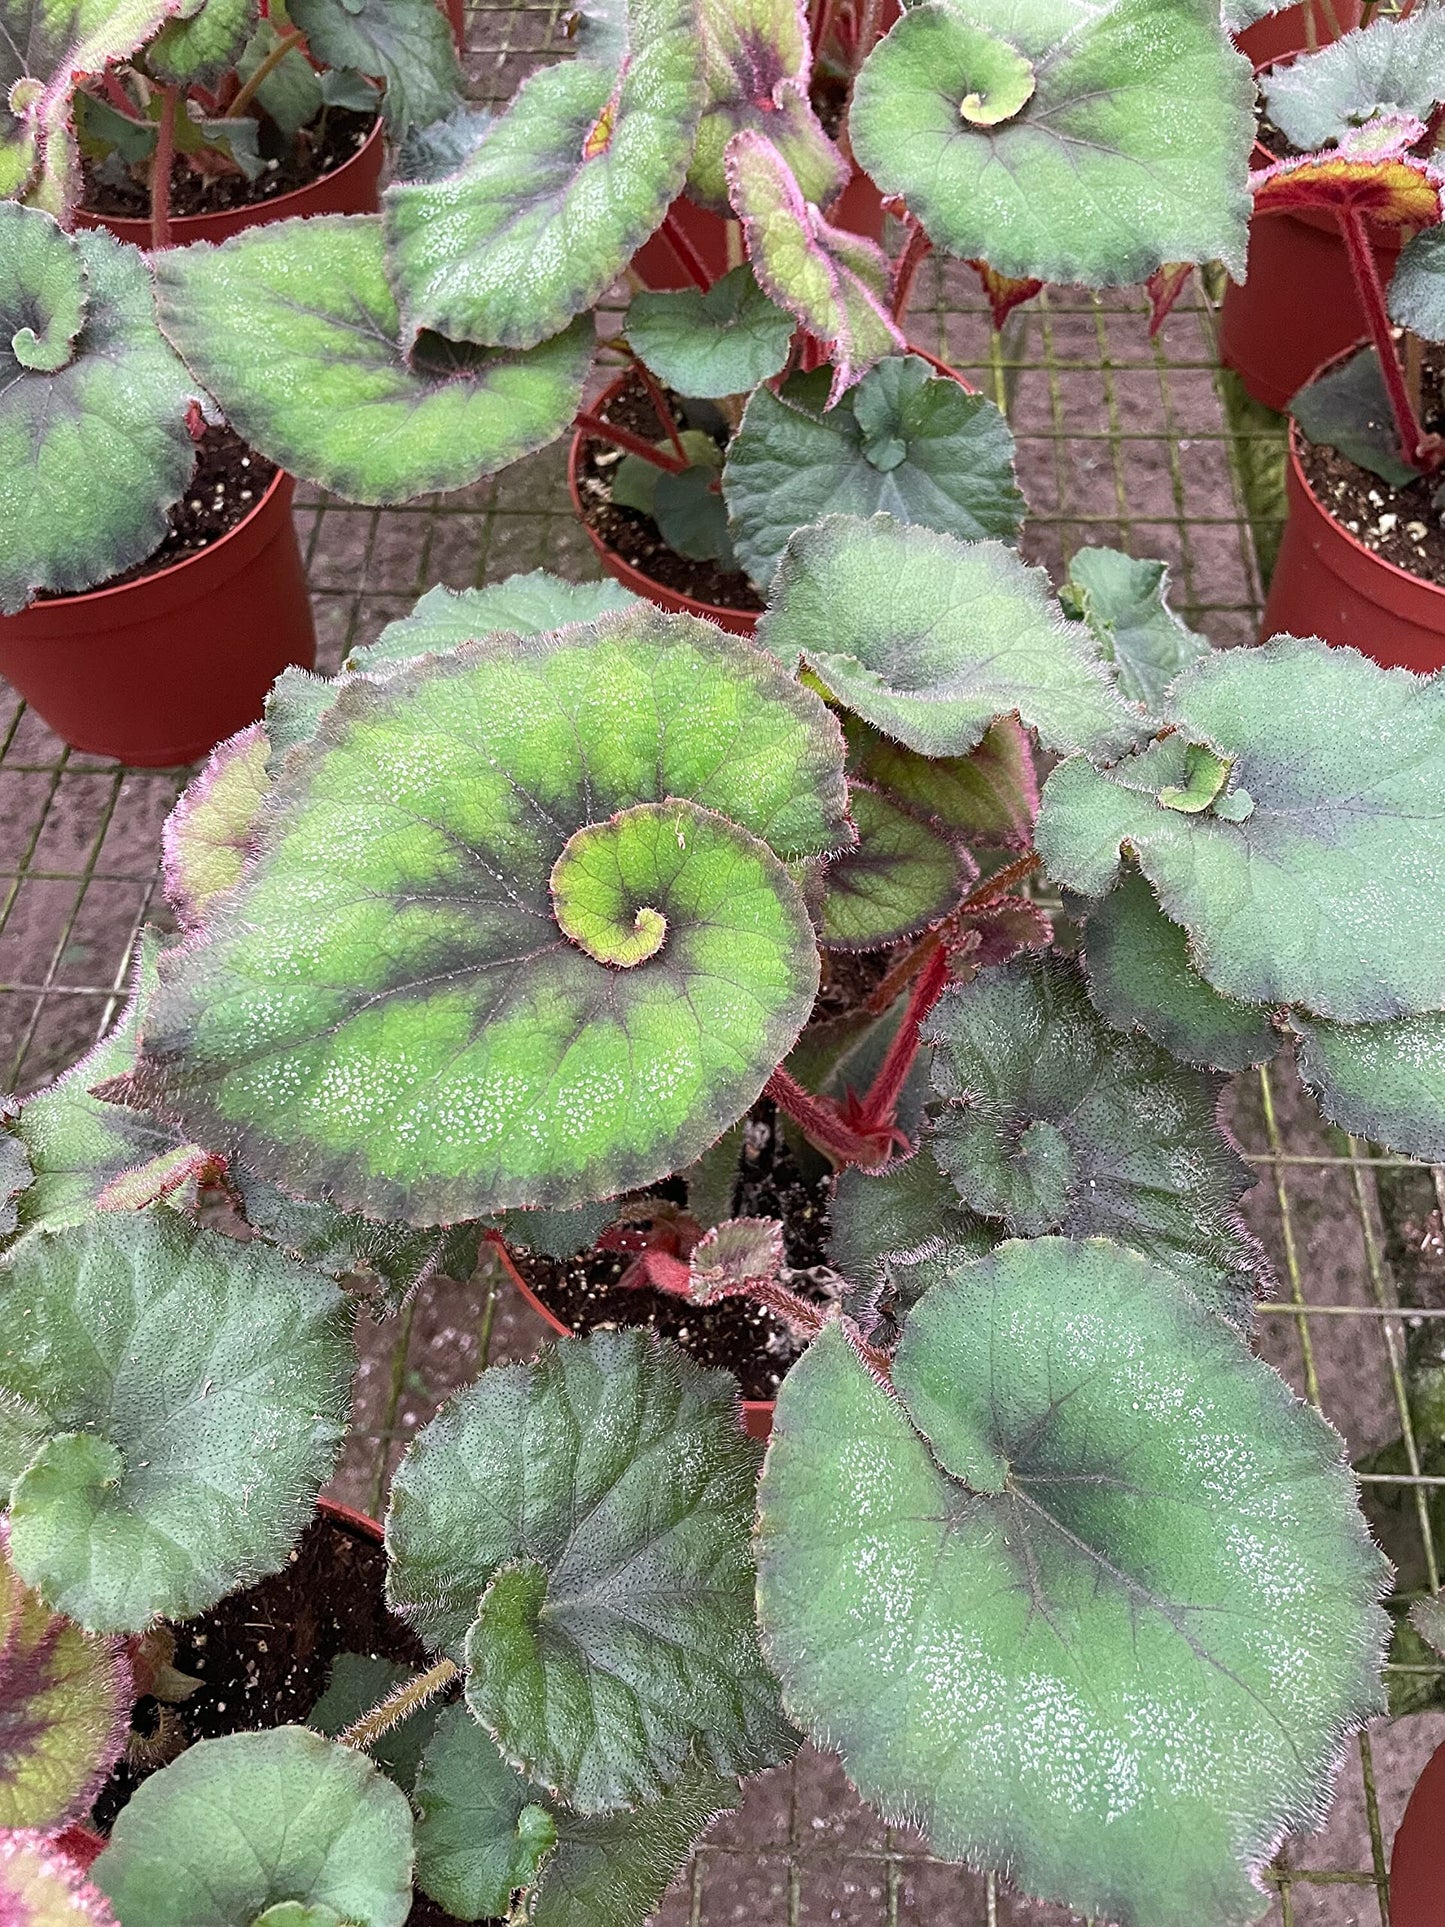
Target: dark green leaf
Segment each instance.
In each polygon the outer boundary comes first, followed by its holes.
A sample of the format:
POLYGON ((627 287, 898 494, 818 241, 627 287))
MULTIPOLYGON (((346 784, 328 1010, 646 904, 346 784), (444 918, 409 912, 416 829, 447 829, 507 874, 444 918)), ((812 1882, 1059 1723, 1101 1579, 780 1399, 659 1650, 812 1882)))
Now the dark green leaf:
MULTIPOLYGON (((333 1738, 374 1708, 398 1686, 416 1675, 414 1667, 364 1654, 344 1652, 332 1661, 325 1690, 310 1712, 307 1724, 318 1733, 333 1738)), ((406 1794, 411 1795, 420 1763, 443 1711, 439 1701, 433 1701, 416 1710, 369 1744, 367 1754, 406 1794)))
POLYGON ((347 68, 385 80, 382 108, 392 134, 441 121, 459 106, 463 78, 449 23, 437 0, 287 0, 291 21, 305 34, 312 57, 334 68, 347 68))
POLYGON ((641 292, 633 296, 625 321, 628 343, 660 380, 684 396, 704 398, 746 393, 784 367, 795 325, 792 317, 764 294, 746 263, 730 271, 705 291, 641 292))
POLYGON ((691 465, 680 473, 658 472, 654 488, 652 514, 664 542, 679 556, 700 560, 715 560, 723 570, 735 570, 738 565, 729 534, 728 513, 718 486, 718 469, 713 463, 691 465))
POLYGON ((974 750, 964 757, 927 757, 894 742, 851 714, 843 718, 851 775, 897 798, 905 807, 943 831, 973 843, 1023 848, 1030 842, 1038 805, 1038 789, 1032 751, 1026 734, 1012 717, 992 724, 974 750))
POLYGON ((1416 480, 1417 471, 1402 459, 1394 419, 1376 351, 1370 346, 1306 385, 1291 399, 1290 410, 1307 440, 1335 450, 1397 488, 1416 480))
POLYGON ((167 22, 145 50, 145 70, 162 81, 186 85, 217 78, 238 59, 257 14, 256 0, 190 0, 167 22))
POLYGON ((887 1290, 896 1316, 909 1309, 930 1285, 948 1274, 957 1263, 987 1254, 1001 1241, 1001 1231, 965 1207, 950 1179, 941 1171, 931 1149, 924 1143, 912 1156, 875 1175, 852 1166, 839 1174, 830 1217, 829 1263, 870 1297, 887 1290))
POLYGON ((949 840, 875 791, 853 787, 850 806, 860 835, 857 846, 834 859, 828 866, 821 926, 822 941, 831 947, 854 950, 876 949, 919 931, 954 907, 977 870, 949 840))
POLYGON ((507 1915, 514 1889, 531 1888, 558 1835, 555 1816, 525 1779, 503 1759, 494 1742, 462 1704, 443 1710, 422 1760, 415 1791, 417 1885, 454 1919, 471 1922, 507 1915))
POLYGON ((1436 1012, 1379 1023, 1345 1025, 1292 1013, 1291 1026, 1301 1040, 1298 1061, 1301 1076, 1329 1120, 1345 1130, 1404 1154, 1437 1162, 1445 1160, 1445 1014, 1436 1012))

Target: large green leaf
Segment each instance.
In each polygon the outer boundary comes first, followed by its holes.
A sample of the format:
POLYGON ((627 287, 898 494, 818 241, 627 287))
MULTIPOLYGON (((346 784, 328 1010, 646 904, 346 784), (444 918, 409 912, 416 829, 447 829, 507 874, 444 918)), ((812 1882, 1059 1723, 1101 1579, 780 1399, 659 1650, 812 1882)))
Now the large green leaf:
POLYGON ((1030 842, 1038 805, 1037 778, 1028 736, 1011 716, 991 725, 974 750, 964 757, 931 757, 909 750, 851 715, 844 717, 850 774, 902 802, 912 813, 969 842, 1006 847, 1025 847, 1030 842))
POLYGON ((525 574, 519 573, 484 587, 455 591, 439 584, 424 593, 409 616, 388 623, 374 643, 352 650, 344 666, 351 671, 368 671, 414 660, 421 655, 446 652, 462 643, 504 630, 521 636, 539 634, 574 623, 593 621, 609 613, 634 606, 638 599, 611 579, 577 584, 540 569, 525 574))
POLYGON ((820 927, 821 940, 829 947, 858 950, 882 947, 917 932, 952 909, 978 872, 953 843, 882 795, 856 786, 851 792, 851 807, 859 834, 858 845, 834 859, 828 866, 820 927))
POLYGON ((141 1630, 158 1616, 187 1617, 282 1565, 333 1465, 345 1418, 352 1361, 347 1307, 334 1285, 256 1242, 245 1245, 196 1228, 169 1210, 103 1217, 62 1232, 40 1232, 16 1246, 0 1270, 0 1387, 43 1415, 42 1441, 10 1492, 11 1555, 19 1575, 50 1604, 92 1630, 141 1630))
POLYGON ((1092 1008, 1077 965, 1058 956, 1021 958, 945 995, 925 1031, 934 1044, 933 1079, 946 1104, 931 1122, 930 1146, 967 1205, 1023 1237, 1058 1231, 1077 1237, 1104 1235, 1133 1247, 1186 1280, 1211 1307, 1236 1324, 1248 1324, 1254 1294, 1269 1269, 1234 1207, 1256 1180, 1215 1119, 1222 1080, 1179 1063, 1147 1039, 1113 1031, 1092 1008))
POLYGON ((851 1778, 886 1814, 918 1823, 938 1854, 1005 1870, 1021 1888, 1128 1927, 1234 1927, 1266 1910, 1258 1874, 1286 1829, 1317 1822, 1350 1729, 1379 1709, 1384 1617, 1376 1602, 1389 1570, 1364 1529, 1340 1438, 1166 1272, 1106 1242, 1009 1244, 933 1287, 908 1316, 888 1397, 835 1327, 819 1337, 782 1386, 760 1499, 759 1593, 764 1635, 794 1717, 841 1753, 851 1778))
POLYGON ((474 1921, 504 1916, 510 1908, 513 1890, 533 1887, 540 1867, 557 1840, 557 1819, 526 1781, 499 1753, 495 1744, 463 1704, 445 1708, 422 1760, 415 1790, 417 1885, 457 1920, 474 1921))
POLYGON ((8 103, 8 113, 0 112, 0 199, 24 196, 58 218, 67 214, 78 185, 78 168, 71 119, 74 86, 82 77, 97 75, 135 51, 178 6, 178 0, 0 0, 0 102, 8 103))
POLYGON ((157 329, 150 281, 141 255, 98 230, 65 237, 46 213, 0 202, 0 613, 13 614, 38 590, 84 590, 145 559, 166 535, 166 511, 183 493, 196 460, 185 416, 195 386, 157 329))
POLYGON ((575 414, 592 356, 592 330, 584 318, 529 352, 484 351, 425 335, 407 356, 398 342, 399 314, 384 271, 381 223, 376 217, 333 216, 254 227, 216 248, 204 243, 155 257, 163 327, 242 435, 288 470, 357 501, 386 504, 468 483, 554 441, 575 414))
POLYGON ((738 432, 730 442, 723 483, 738 555, 756 582, 769 584, 793 531, 834 512, 865 516, 884 510, 903 523, 918 523, 967 540, 985 537, 1016 538, 1026 507, 1014 477, 1014 440, 997 406, 934 372, 918 356, 888 357, 826 412, 812 407, 803 384, 793 383, 779 395, 762 385, 751 394, 738 432))
POLYGON ((1044 576, 998 542, 965 543, 881 513, 867 520, 831 515, 791 538, 758 637, 789 666, 803 659, 834 697, 879 730, 927 756, 959 756, 975 748, 994 719, 1016 712, 1052 748, 1084 747, 1099 755, 1121 750, 1137 738, 1137 724, 1117 694, 1084 626, 1062 620, 1044 576))
POLYGON ((1085 927, 1085 966, 1090 997, 1099 1013, 1120 1031, 1138 1030, 1185 1063, 1230 1072, 1268 1061, 1278 1051, 1280 1039, 1264 1009, 1225 998, 1207 984, 1190 960, 1185 932, 1163 915, 1146 880, 1130 869, 1090 912, 1085 927))
POLYGON ((1425 8, 1406 18, 1385 16, 1291 62, 1268 70, 1261 83, 1267 113, 1295 150, 1303 154, 1357 136, 1359 129, 1377 116, 1405 116, 1427 122, 1436 104, 1445 98, 1445 18, 1437 9, 1425 8))
POLYGON ((394 184, 384 196, 391 269, 409 337, 426 328, 456 340, 526 348, 555 334, 598 299, 660 222, 685 177, 702 101, 701 55, 692 0, 608 0, 599 29, 584 25, 576 58, 532 74, 455 174, 435 182, 394 184))
POLYGON ((0 1832, 0 1915, 10 1927, 118 1927, 105 1898, 55 1846, 54 1838, 37 1829, 0 1832))
POLYGON ((855 87, 849 129, 858 161, 886 194, 901 194, 937 245, 964 258, 982 257, 1000 275, 1105 287, 1142 281, 1165 264, 1220 259, 1242 279, 1250 204, 1246 181, 1254 128, 1249 64, 1232 47, 1209 0, 1008 0, 928 0, 910 8, 865 62, 855 87))
POLYGON ((166 23, 145 50, 145 70, 163 81, 185 85, 218 78, 238 58, 257 16, 257 0, 183 0, 179 12, 166 23))
POLYGON ((1445 1014, 1436 1012, 1378 1023, 1346 1025, 1294 1014, 1290 1024, 1301 1040, 1298 1058, 1299 1073, 1329 1120, 1348 1131, 1402 1153, 1436 1162, 1445 1160, 1445 1014))
POLYGON ((629 344, 658 378, 683 396, 711 398, 747 393, 781 370, 787 359, 795 325, 792 317, 764 294, 750 268, 745 263, 720 278, 706 291, 691 288, 668 292, 638 292, 627 309, 626 330, 629 344))
POLYGON ((128 1731, 133 1685, 119 1642, 95 1637, 57 1617, 23 1585, 0 1547, 0 1829, 56 1827, 87 1810, 121 1752, 128 1731))
POLYGON ((514 1766, 583 1812, 644 1804, 678 1783, 692 1754, 723 1774, 750 1773, 788 1756, 794 1743, 756 1643, 749 1527, 759 1452, 741 1430, 734 1382, 642 1332, 625 1329, 546 1347, 533 1364, 495 1368, 452 1402, 414 1443, 395 1475, 387 1524, 389 1602, 412 1619, 428 1646, 466 1656, 468 1704, 514 1766))
POLYGON ((1132 558, 1116 550, 1088 547, 1076 551, 1070 563, 1067 599, 1078 603, 1078 613, 1095 635, 1106 659, 1114 664, 1119 685, 1124 695, 1151 710, 1160 703, 1167 688, 1182 671, 1210 650, 1207 641, 1189 630, 1170 608, 1166 599, 1167 569, 1162 562, 1132 558))
POLYGON ((129 1100, 204 1121, 199 1137, 287 1188, 383 1219, 442 1224, 518 1205, 566 1206, 650 1182, 688 1162, 748 1108, 806 1020, 819 975, 812 925, 782 862, 848 845, 841 734, 818 698, 789 681, 767 655, 699 621, 638 608, 537 638, 498 635, 345 688, 312 743, 293 749, 278 780, 262 849, 236 889, 215 905, 203 937, 167 958, 129 1100))
MULTIPOLYGON (((1292 397, 1288 407, 1305 438, 1314 444, 1331 448, 1398 488, 1407 487, 1419 473, 1403 459, 1391 401, 1376 350, 1368 345, 1307 383, 1292 397)), ((1401 254, 1405 274, 1401 298, 1392 295, 1391 306, 1396 318, 1408 324, 1421 323, 1424 335, 1434 336, 1441 318, 1432 312, 1434 301, 1433 277, 1421 276, 1421 266, 1433 261, 1433 250, 1428 253, 1411 252, 1413 241, 1401 254)))
POLYGON ((402 1927, 411 1908, 412 1821, 406 1798, 365 1756, 297 1726, 200 1741, 137 1789, 115 1823, 110 1844, 94 1866, 92 1879, 110 1898, 121 1927, 252 1927, 271 1908, 292 1902, 351 1927, 402 1927))
POLYGON ((305 33, 311 55, 329 66, 374 75, 386 82, 382 105, 388 127, 394 135, 444 119, 459 106, 463 78, 449 22, 435 0, 287 0, 291 21, 305 33))
POLYGON ((92 1094, 95 1085, 129 1071, 135 1065, 142 1015, 156 987, 156 961, 162 944, 158 931, 149 926, 142 931, 134 961, 130 999, 111 1031, 54 1082, 26 1100, 11 1128, 27 1152, 34 1180, 17 1200, 18 1226, 23 1232, 42 1226, 54 1229, 86 1222, 93 1214, 107 1189, 123 1176, 176 1149, 183 1141, 170 1127, 138 1111, 105 1102, 92 1094))
POLYGON ((731 214, 724 157, 732 135, 745 128, 757 130, 778 147, 807 201, 825 208, 847 184, 848 167, 816 118, 809 96, 812 61, 806 8, 796 0, 699 0, 698 24, 703 46, 707 100, 698 130, 687 183, 690 198, 723 214, 731 214))
POLYGON ((267 736, 261 724, 253 724, 220 744, 182 794, 162 829, 164 885, 167 899, 183 926, 197 925, 211 903, 235 885, 254 846, 260 809, 267 793, 267 736))
POLYGON ((1445 682, 1381 668, 1351 650, 1282 636, 1258 649, 1219 652, 1204 659, 1174 684, 1165 710, 1177 733, 1101 773, 1079 758, 1060 765, 1046 783, 1037 830, 1037 848, 1054 880, 1093 897, 1113 886, 1127 844, 1170 919, 1186 928, 1191 957, 1213 988, 1248 1004, 1294 1003, 1342 1022, 1363 1022, 1445 1007, 1445 924, 1436 912, 1445 883, 1445 682), (1160 798, 1185 782, 1188 745, 1202 745, 1229 764, 1228 786, 1210 807, 1189 814, 1160 798))
POLYGON ((906 342, 887 305, 890 273, 888 259, 876 244, 850 231, 831 226, 807 199, 783 152, 766 134, 748 128, 731 136, 725 155, 730 202, 742 222, 750 261, 761 288, 829 349, 832 372, 828 398, 830 406, 880 358, 904 350, 906 342))

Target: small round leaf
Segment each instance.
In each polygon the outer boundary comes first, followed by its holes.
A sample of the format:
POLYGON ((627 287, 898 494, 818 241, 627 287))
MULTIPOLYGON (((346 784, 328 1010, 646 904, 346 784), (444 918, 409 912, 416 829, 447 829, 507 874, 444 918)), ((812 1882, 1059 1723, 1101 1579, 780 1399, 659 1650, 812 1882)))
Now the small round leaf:
POLYGON ((764 294, 746 263, 723 275, 709 290, 687 289, 671 292, 639 292, 628 307, 625 325, 629 344, 661 381, 687 397, 714 398, 749 392, 784 367, 794 329, 793 318, 764 294))

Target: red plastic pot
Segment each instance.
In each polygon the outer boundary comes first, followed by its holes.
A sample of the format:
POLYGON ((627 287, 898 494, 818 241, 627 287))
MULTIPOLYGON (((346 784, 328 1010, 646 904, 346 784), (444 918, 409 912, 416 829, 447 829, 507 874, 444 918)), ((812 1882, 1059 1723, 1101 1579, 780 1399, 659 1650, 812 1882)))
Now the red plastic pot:
MULTIPOLYGON (((1239 374, 1248 393, 1266 406, 1282 411, 1318 367, 1352 345, 1367 328, 1335 215, 1320 210, 1258 216, 1251 221, 1245 283, 1227 283, 1220 318, 1219 346, 1222 363, 1239 374)), ((1388 285, 1402 244, 1400 230, 1373 224, 1371 238, 1382 278, 1388 285)), ((1256 141, 1250 164, 1255 171, 1273 165, 1276 157, 1256 141)), ((1299 42, 1261 61, 1255 72, 1301 51, 1299 42)), ((1259 25, 1272 29, 1303 10, 1293 10, 1259 25)))
POLYGON ((1367 548, 1333 516, 1311 489, 1300 460, 1300 431, 1291 421, 1286 482, 1288 517, 1264 612, 1261 635, 1319 636, 1331 644, 1352 646, 1382 665, 1428 674, 1445 667, 1445 590, 1402 569, 1367 548))
MULTIPOLYGON (((1319 0, 1310 0, 1309 6, 1297 5, 1263 19, 1234 36, 1236 46, 1248 57, 1258 70, 1279 60, 1306 50, 1312 44, 1307 12, 1313 14, 1313 45, 1323 45, 1337 37, 1319 0)), ((1361 0, 1333 0, 1333 12, 1342 33, 1360 25, 1361 0)))
POLYGON ((315 639, 308 589, 290 510, 295 482, 281 472, 246 518, 224 537, 196 554, 134 582, 40 602, 13 616, 0 616, 0 673, 71 747, 136 766, 167 767, 191 762, 261 715, 267 689, 284 667, 314 665, 315 639))
POLYGON ((1391 1927, 1440 1927, 1445 1920, 1445 1822, 1445 1745, 1435 1751, 1415 1786, 1393 1844, 1390 1866, 1389 1894, 1391 1927))
POLYGON ((464 48, 465 26, 465 0, 442 0, 443 7, 452 27, 454 37, 459 51, 464 48))
MULTIPOLYGON (((384 153, 383 124, 380 119, 349 161, 305 186, 254 205, 204 214, 175 216, 171 223, 171 245, 181 246, 201 241, 219 243, 244 230, 294 217, 375 212, 379 205, 379 185, 384 153)), ((80 228, 104 228, 120 240, 148 250, 152 242, 149 220, 94 214, 80 209, 75 218, 80 228)))
MULTIPOLYGON (((649 577, 608 546, 585 518, 580 494, 579 479, 583 446, 591 437, 589 431, 575 431, 569 450, 567 477, 573 508, 606 573, 635 594, 670 612, 691 614, 711 621, 731 633, 749 636, 755 633, 760 612, 735 610, 708 603, 670 589, 649 577)), ((939 373, 957 381, 966 391, 975 392, 972 385, 955 369, 923 349, 910 344, 908 352, 928 362, 939 373)), ((622 375, 606 387, 592 405, 595 411, 603 411, 625 386, 628 376, 622 375)))
MULTIPOLYGON (((566 1337, 576 1335, 528 1287, 505 1244, 498 1239, 493 1241, 493 1246, 508 1278, 524 1301, 555 1335, 566 1337)), ((773 1423, 774 1400, 742 1400, 743 1429, 754 1438, 764 1441, 770 1436, 773 1423)))

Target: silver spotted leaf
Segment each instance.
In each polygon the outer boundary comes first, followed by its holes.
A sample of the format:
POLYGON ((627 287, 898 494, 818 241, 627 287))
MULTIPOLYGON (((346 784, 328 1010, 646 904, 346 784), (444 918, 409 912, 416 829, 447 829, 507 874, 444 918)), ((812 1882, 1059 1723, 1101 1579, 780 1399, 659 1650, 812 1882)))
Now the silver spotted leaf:
POLYGON ((374 642, 352 650, 344 665, 349 672, 371 672, 445 650, 502 630, 521 635, 538 634, 634 606, 638 598, 609 579, 577 584, 540 569, 513 575, 480 588, 455 591, 439 583, 424 594, 408 616, 389 622, 374 642))

